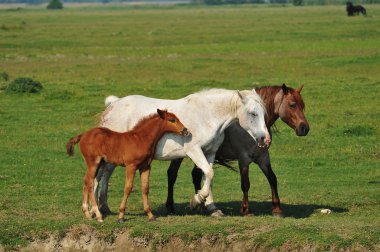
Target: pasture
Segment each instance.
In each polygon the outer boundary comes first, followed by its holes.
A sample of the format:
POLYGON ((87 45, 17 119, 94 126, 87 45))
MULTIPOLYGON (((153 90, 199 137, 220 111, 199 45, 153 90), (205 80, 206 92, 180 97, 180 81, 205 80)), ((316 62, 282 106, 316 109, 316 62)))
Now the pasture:
MULTIPOLYGON (((52 234, 58 242, 69 234, 80 235, 89 230, 101 240, 112 243, 122 231, 152 250, 161 248, 173 241, 181 240, 183 244, 216 244, 221 248, 243 243, 244 249, 355 250, 380 250, 380 127, 379 94, 380 90, 380 5, 366 5, 368 17, 346 17, 345 6, 302 7, 253 5, 208 7, 202 6, 136 6, 106 6, 69 7, 61 11, 49 11, 41 8, 0 9, 0 73, 8 73, 10 81, 0 77, 1 88, 17 77, 30 77, 42 83, 45 89, 39 94, 0 94, 0 245, 6 249, 19 249, 35 239, 46 239, 52 234), (254 216, 242 218, 239 212, 242 197, 239 173, 215 166, 214 199, 227 216, 219 219, 193 213, 188 207, 193 191, 191 176, 192 163, 187 158, 182 165, 175 188, 176 215, 167 216, 165 208, 168 162, 153 161, 150 182, 150 204, 158 221, 149 223, 143 211, 139 178, 135 178, 135 186, 126 209, 127 223, 117 224, 117 215, 108 216, 103 224, 86 220, 81 210, 83 178, 86 168, 77 148, 73 159, 67 156, 65 146, 70 137, 97 125, 100 113, 104 110, 104 98, 111 94, 120 96, 138 94, 160 98, 176 99, 205 88, 217 87, 242 90, 264 85, 279 85, 284 83, 294 87, 305 84, 302 94, 307 107, 305 113, 310 125, 308 137, 299 137, 281 121, 276 122, 279 133, 274 135, 270 153, 273 168, 278 178, 279 192, 285 215, 284 219, 272 218, 270 188, 263 173, 253 164, 250 169, 251 187, 249 197, 254 216), (333 212, 327 215, 319 211, 325 207, 333 212)), ((124 168, 117 168, 111 179, 109 197, 110 210, 117 212, 123 194, 124 168)))

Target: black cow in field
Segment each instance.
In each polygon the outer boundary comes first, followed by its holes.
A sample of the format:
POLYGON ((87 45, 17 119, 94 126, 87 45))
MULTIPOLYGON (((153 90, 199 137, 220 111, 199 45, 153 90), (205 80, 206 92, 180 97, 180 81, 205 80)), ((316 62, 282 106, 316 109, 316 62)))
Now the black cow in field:
POLYGON ((364 15, 366 15, 366 10, 363 6, 359 5, 353 5, 352 2, 346 2, 346 7, 347 15, 350 16, 359 15, 361 13, 364 15))

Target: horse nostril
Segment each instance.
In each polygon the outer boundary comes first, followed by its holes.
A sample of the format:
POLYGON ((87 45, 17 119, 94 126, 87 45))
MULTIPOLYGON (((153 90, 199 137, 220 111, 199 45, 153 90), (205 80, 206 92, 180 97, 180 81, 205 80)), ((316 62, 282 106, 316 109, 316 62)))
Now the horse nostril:
POLYGON ((308 126, 304 124, 301 124, 299 128, 299 133, 300 133, 299 135, 303 136, 307 135, 307 134, 309 130, 308 126))
POLYGON ((187 136, 189 133, 187 129, 188 128, 183 128, 182 133, 182 135, 187 136))
POLYGON ((263 144, 265 140, 265 136, 262 136, 260 139, 263 144))

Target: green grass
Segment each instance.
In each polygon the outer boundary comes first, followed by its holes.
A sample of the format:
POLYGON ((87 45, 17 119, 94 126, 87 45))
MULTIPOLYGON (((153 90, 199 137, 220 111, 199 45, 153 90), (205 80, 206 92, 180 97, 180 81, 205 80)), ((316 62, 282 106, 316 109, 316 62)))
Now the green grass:
MULTIPOLYGON (((16 11, 0 10, 0 72, 9 74, 10 81, 0 79, 0 87, 4 88, 11 80, 21 77, 29 77, 42 83, 44 90, 39 94, 0 94, 0 242, 7 250, 23 246, 34 237, 45 237, 52 232, 62 237, 70 227, 84 223, 93 226, 104 239, 112 239, 114 230, 126 229, 134 236, 148 237, 154 243, 164 242, 174 235, 188 241, 204 237, 237 235, 238 239, 249 241, 252 247, 272 248, 286 246, 296 249, 314 248, 318 250, 334 250, 356 248, 379 249, 380 227, 379 109, 380 79, 380 5, 367 5, 368 17, 346 17, 343 6, 313 7, 272 7, 248 5, 213 7, 186 6, 153 8, 109 7, 67 8, 61 11, 51 11, 35 8, 16 11), (85 165, 77 150, 75 158, 68 158, 65 152, 65 144, 72 135, 96 126, 106 96, 112 94, 120 96, 135 94, 164 98, 179 98, 204 88, 217 87, 233 89, 250 89, 258 85, 278 85, 284 82, 294 87, 305 84, 302 92, 306 105, 306 115, 312 129, 307 137, 299 138, 282 121, 277 123, 280 133, 274 136, 271 151, 272 165, 278 177, 279 191, 286 217, 278 220, 271 216, 270 189, 264 176, 255 165, 251 165, 250 206, 256 216, 249 218, 240 217, 239 210, 242 197, 239 174, 223 168, 216 168, 214 187, 215 200, 228 217, 219 219, 193 214, 187 207, 193 192, 190 172, 193 166, 190 160, 184 160, 175 189, 175 198, 178 215, 167 217, 165 211, 167 162, 154 162, 152 166, 150 201, 153 211, 158 217, 157 223, 149 223, 143 212, 138 177, 127 208, 128 221, 124 226, 116 223, 117 216, 109 216, 103 224, 86 221, 81 210, 82 178, 85 172, 85 165), (321 215, 319 209, 328 207, 334 211, 329 215, 321 215)), ((111 179, 109 201, 112 210, 117 211, 123 192, 124 170, 119 167, 111 179)))

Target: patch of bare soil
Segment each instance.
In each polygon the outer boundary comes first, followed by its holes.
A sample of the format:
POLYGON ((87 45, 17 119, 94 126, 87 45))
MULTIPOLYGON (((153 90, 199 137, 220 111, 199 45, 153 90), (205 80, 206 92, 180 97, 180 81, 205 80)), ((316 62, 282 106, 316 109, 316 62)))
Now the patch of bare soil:
POLYGON ((59 238, 58 235, 51 235, 46 239, 38 239, 31 241, 27 247, 20 249, 20 251, 36 251, 40 252, 55 251, 89 251, 93 252, 100 251, 132 251, 136 252, 155 251, 191 252, 200 251, 220 252, 223 251, 260 251, 260 249, 252 247, 246 241, 238 241, 236 236, 223 237, 216 235, 217 236, 204 237, 195 241, 187 242, 177 237, 171 237, 166 241, 158 244, 147 239, 149 238, 131 237, 127 231, 115 234, 115 240, 108 242, 98 236, 95 229, 86 225, 80 225, 73 227, 67 231, 64 237, 59 238))
MULTIPOLYGON (((95 229, 86 225, 81 225, 73 227, 67 231, 64 237, 59 238, 58 235, 51 235, 46 239, 37 239, 33 241, 26 247, 19 250, 22 251, 36 251, 40 252, 55 251, 89 251, 93 252, 102 251, 114 251, 118 252, 127 251, 137 252, 156 251, 179 252, 177 251, 186 252, 204 251, 213 252, 222 252, 226 251, 231 252, 252 251, 256 251, 260 252, 265 251, 313 251, 317 249, 313 244, 307 244, 302 248, 296 247, 291 243, 285 243, 280 247, 270 250, 254 245, 248 240, 239 240, 239 234, 230 235, 226 237, 221 235, 210 236, 201 238, 197 240, 185 241, 178 237, 171 237, 167 240, 163 242, 159 242, 148 239, 150 238, 133 237, 129 235, 128 231, 121 232, 117 233, 112 241, 106 241, 106 239, 99 237, 95 229)), ((369 251, 366 248, 356 243, 352 248, 347 249, 344 251, 369 251)), ((0 244, 0 252, 4 251, 0 244)), ((379 246, 375 250, 380 248, 379 246)))

